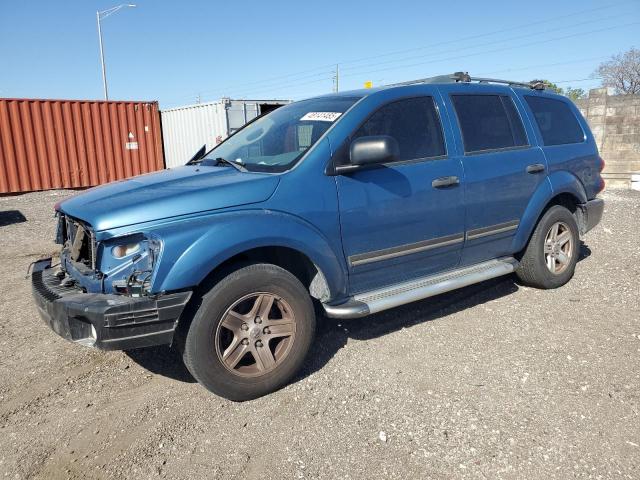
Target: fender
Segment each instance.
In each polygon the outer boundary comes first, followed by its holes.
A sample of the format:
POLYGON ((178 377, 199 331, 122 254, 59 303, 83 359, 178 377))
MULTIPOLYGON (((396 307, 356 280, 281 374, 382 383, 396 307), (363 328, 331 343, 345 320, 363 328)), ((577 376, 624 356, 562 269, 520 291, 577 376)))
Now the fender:
POLYGON ((554 197, 563 193, 568 193, 576 197, 581 204, 587 202, 587 196, 584 188, 580 181, 572 174, 566 171, 555 171, 548 176, 545 182, 542 182, 532 196, 520 221, 519 227, 512 243, 511 251, 518 252, 522 250, 525 246, 532 233, 543 210, 554 197))
POLYGON ((290 248, 305 254, 316 266, 325 278, 332 298, 346 293, 346 266, 331 246, 329 241, 317 228, 299 217, 273 210, 253 209, 235 211, 174 223, 155 231, 164 243, 160 256, 158 268, 153 279, 152 292, 180 290, 196 286, 213 270, 225 261, 238 254, 255 248, 272 246, 290 248))
POLYGON ((581 181, 573 174, 565 170, 559 170, 553 172, 547 177, 551 185, 553 192, 553 197, 563 193, 569 193, 576 197, 580 203, 586 203, 588 199, 586 191, 581 181))

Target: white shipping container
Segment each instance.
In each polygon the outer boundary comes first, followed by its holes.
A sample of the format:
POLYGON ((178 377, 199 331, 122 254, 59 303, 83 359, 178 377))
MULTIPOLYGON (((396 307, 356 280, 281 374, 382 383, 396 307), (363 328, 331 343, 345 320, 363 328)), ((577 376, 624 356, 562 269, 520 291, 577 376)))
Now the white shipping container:
POLYGON ((168 109, 161 111, 161 117, 165 162, 167 168, 185 165, 203 145, 209 150, 254 118, 263 113, 267 113, 282 105, 288 104, 291 100, 235 100, 224 98, 218 101, 203 103, 168 109))

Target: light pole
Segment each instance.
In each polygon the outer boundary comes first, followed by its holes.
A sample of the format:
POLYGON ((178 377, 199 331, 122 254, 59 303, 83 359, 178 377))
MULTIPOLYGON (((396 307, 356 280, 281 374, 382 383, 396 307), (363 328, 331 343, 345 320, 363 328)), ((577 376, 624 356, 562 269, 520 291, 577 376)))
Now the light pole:
POLYGON ((106 70, 104 56, 102 35, 101 28, 101 20, 116 12, 125 7, 130 8, 137 7, 133 4, 122 4, 103 11, 98 11, 96 12, 100 54, 102 72, 102 76, 104 93, 104 99, 108 101, 108 92, 106 76, 106 70))

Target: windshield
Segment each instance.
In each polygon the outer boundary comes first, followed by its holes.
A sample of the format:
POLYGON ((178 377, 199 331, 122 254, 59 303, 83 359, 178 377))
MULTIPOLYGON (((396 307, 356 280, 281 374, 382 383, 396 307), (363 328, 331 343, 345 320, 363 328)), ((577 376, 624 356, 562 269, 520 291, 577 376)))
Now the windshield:
POLYGON ((249 171, 280 172, 293 167, 309 148, 314 145, 317 141, 339 117, 357 101, 360 97, 341 97, 336 96, 318 98, 296 102, 279 108, 263 117, 259 118, 234 134, 207 154, 202 161, 202 165, 219 164, 221 159, 241 165, 249 171))

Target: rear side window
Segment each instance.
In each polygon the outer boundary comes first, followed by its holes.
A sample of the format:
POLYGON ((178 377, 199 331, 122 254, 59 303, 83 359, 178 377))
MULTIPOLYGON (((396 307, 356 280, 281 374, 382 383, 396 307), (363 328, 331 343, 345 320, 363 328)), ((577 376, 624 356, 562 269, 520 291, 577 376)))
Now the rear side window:
POLYGON ((401 100, 385 105, 373 114, 369 118, 354 135, 353 139, 366 136, 387 135, 394 137, 398 143, 400 151, 399 161, 411 160, 446 155, 442 129, 432 97, 420 97, 401 100))
POLYGON ((576 117, 567 104, 563 101, 552 99, 525 95, 525 99, 532 111, 543 138, 544 145, 556 145, 576 143, 580 143, 584 141, 584 133, 576 117))
POLYGON ((463 138, 465 152, 468 153, 524 146, 528 145, 522 121, 510 97, 499 95, 468 95, 452 95, 452 100, 455 108, 463 138))

